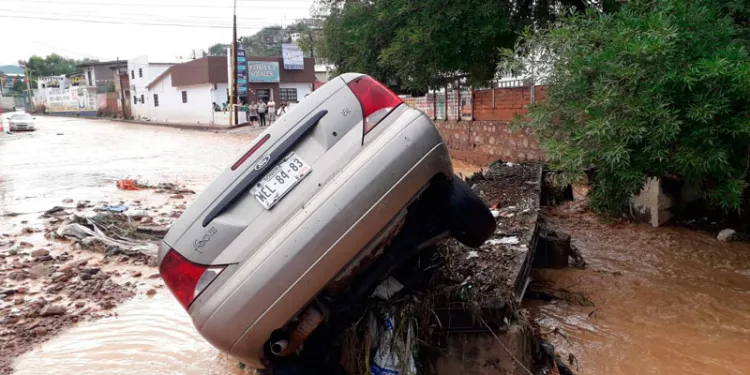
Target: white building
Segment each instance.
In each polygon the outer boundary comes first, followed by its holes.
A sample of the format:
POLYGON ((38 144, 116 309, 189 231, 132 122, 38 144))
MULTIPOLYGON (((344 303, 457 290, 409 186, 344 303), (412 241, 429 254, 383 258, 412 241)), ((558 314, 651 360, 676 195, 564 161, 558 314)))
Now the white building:
POLYGON ((157 77, 163 73, 172 66, 179 64, 180 62, 173 59, 155 61, 151 61, 148 56, 140 56, 127 61, 127 71, 129 75, 130 81, 131 109, 131 115, 136 119, 146 119, 150 118, 150 112, 146 103, 146 98, 148 95, 148 90, 147 86, 157 77))
POLYGON ((136 60, 131 77, 131 92, 135 93, 133 99, 132 110, 134 118, 149 120, 155 122, 210 125, 208 124, 228 125, 229 115, 222 112, 215 112, 213 103, 220 105, 227 100, 228 85, 227 68, 227 61, 225 57, 213 56, 209 56, 164 68, 164 65, 146 64, 139 68, 136 60), (150 75, 160 71, 149 82, 144 84, 145 80, 141 75, 150 75))

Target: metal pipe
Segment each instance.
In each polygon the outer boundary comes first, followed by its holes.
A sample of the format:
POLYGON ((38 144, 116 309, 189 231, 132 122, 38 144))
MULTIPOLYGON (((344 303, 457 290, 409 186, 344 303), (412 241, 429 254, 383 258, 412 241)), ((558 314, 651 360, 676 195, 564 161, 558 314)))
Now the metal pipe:
POLYGON ((321 312, 313 306, 310 306, 301 314, 300 321, 296 328, 290 335, 287 347, 278 354, 280 356, 287 356, 296 352, 299 348, 310 335, 320 324, 323 320, 323 316, 321 312))

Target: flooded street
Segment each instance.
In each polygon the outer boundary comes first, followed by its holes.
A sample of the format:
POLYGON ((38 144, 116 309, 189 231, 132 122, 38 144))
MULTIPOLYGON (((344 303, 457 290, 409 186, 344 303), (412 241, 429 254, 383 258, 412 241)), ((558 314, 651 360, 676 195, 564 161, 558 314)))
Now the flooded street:
MULTIPOLYGON (((588 269, 544 270, 537 275, 557 287, 587 296, 592 305, 559 301, 527 304, 536 311, 543 330, 568 362, 568 352, 577 359, 571 367, 579 374, 603 375, 648 374, 750 374, 750 358, 745 349, 750 346, 750 244, 717 242, 710 234, 675 228, 654 228, 633 224, 603 224, 594 216, 564 206, 546 211, 549 224, 570 234, 588 262, 588 269)), ((140 201, 153 205, 176 204, 167 197, 155 195, 152 191, 120 191, 114 182, 127 177, 150 182, 177 182, 199 192, 257 135, 257 131, 240 130, 232 134, 203 132, 93 120, 38 117, 38 131, 0 138, 0 234, 19 230, 24 222, 34 223, 44 211, 68 198, 96 202, 140 201)), ((117 315, 79 324, 19 357, 15 363, 15 375, 72 373, 79 374, 240 374, 237 361, 222 355, 199 337, 182 308, 157 279, 149 279, 138 279, 136 296, 112 311, 117 315), (156 288, 156 295, 147 298, 144 290, 156 288)), ((464 163, 456 163, 456 172, 468 175, 478 168, 464 163)), ((39 242, 45 241, 40 233, 35 235, 39 242)), ((149 267, 148 274, 157 272, 149 267)))
POLYGON ((709 375, 750 374, 750 355, 746 352, 750 344, 750 244, 718 242, 711 234, 679 228, 655 228, 631 223, 603 224, 589 213, 575 213, 561 207, 550 210, 547 216, 553 227, 568 232, 588 263, 587 270, 548 270, 541 272, 541 277, 552 282, 554 287, 582 293, 591 300, 594 306, 559 301, 535 305, 540 313, 542 329, 551 339, 568 363, 568 351, 577 357, 578 363, 571 366, 577 373, 594 375, 659 374, 694 374, 709 375))

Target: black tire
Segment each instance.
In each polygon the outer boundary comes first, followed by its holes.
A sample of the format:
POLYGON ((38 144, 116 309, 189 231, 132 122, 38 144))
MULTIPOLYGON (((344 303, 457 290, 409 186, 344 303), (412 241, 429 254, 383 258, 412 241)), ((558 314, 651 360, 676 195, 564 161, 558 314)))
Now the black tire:
POLYGON ((471 189, 460 177, 455 177, 449 182, 450 186, 448 201, 448 220, 451 236, 463 244, 467 246, 475 248, 480 246, 493 235, 496 229, 496 222, 489 209, 486 205, 471 189))

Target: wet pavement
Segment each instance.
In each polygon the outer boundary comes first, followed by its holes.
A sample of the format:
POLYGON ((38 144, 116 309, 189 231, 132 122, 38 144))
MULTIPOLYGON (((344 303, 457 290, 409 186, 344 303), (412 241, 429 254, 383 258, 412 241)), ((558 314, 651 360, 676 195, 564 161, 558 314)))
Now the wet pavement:
POLYGON ((718 242, 712 234, 673 227, 652 228, 646 225, 616 222, 602 223, 590 213, 580 212, 575 203, 546 211, 546 217, 553 227, 568 232, 588 263, 588 269, 546 270, 537 275, 555 287, 569 290, 569 301, 556 301, 552 303, 534 303, 542 329, 563 354, 563 358, 567 363, 571 352, 576 358, 571 366, 577 374, 606 375, 655 374, 690 374, 711 375, 750 374, 750 354, 746 351, 750 344, 750 244, 718 242))

